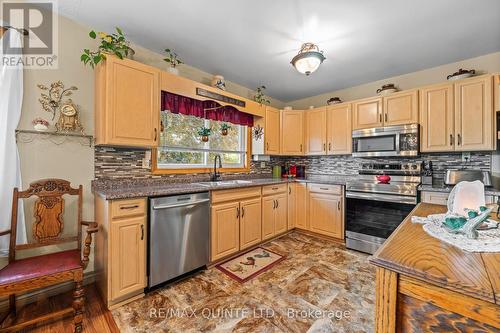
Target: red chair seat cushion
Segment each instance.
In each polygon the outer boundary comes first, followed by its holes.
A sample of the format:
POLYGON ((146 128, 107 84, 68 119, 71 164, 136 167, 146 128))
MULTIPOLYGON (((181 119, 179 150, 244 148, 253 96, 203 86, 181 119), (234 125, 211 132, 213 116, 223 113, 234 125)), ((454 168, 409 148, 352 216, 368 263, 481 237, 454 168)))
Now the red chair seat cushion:
POLYGON ((80 255, 80 251, 75 249, 76 250, 70 250, 38 256, 17 260, 7 265, 7 266, 0 270, 0 285, 5 285, 49 275, 75 269, 82 268, 80 255))

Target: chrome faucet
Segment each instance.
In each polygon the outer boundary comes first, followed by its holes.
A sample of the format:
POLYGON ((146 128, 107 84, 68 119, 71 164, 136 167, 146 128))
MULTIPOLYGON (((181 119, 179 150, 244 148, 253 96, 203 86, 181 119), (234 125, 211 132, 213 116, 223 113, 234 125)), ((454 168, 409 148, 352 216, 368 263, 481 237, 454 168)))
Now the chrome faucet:
POLYGON ((217 181, 219 180, 221 176, 220 174, 217 170, 217 159, 219 162, 218 167, 221 168, 222 168, 222 164, 221 157, 219 154, 216 154, 214 160, 214 172, 211 177, 211 181, 217 181))

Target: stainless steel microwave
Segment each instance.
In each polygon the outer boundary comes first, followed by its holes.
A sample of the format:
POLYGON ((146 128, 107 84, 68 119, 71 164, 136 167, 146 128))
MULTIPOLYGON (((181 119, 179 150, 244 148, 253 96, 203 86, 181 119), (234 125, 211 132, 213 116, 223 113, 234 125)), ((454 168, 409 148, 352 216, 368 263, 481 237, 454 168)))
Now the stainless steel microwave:
POLYGON ((352 149, 352 156, 357 157, 377 157, 400 156, 417 156, 419 153, 419 124, 409 124, 403 125, 382 127, 366 129, 356 130, 352 132, 352 138, 353 142, 352 149))

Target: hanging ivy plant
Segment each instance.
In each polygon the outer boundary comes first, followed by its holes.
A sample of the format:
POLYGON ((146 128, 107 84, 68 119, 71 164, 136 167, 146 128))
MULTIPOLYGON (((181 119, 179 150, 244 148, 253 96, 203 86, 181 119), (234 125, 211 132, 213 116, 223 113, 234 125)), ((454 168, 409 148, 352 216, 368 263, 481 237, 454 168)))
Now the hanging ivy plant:
POLYGON ((270 104, 270 100, 265 96, 265 91, 266 87, 263 85, 259 87, 258 86, 256 90, 257 92, 255 96, 254 95, 254 100, 260 104, 270 104))
POLYGON ((224 136, 228 135, 228 131, 233 127, 227 123, 222 123, 221 128, 221 134, 224 136))
POLYGON ((212 131, 211 129, 212 128, 202 127, 198 129, 198 132, 197 132, 203 142, 208 142, 210 136, 212 131))

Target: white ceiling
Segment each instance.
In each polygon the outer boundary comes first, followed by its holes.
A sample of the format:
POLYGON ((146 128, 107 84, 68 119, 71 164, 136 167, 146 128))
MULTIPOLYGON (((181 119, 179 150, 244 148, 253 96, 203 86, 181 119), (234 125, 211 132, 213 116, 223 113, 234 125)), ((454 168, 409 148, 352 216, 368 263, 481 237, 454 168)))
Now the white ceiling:
POLYGON ((500 0, 316 0, 192 0, 134 1, 112 0, 59 0, 60 13, 92 28, 110 32, 117 26, 121 27, 133 42, 160 53, 167 47, 174 49, 186 63, 210 73, 221 74, 229 80, 251 88, 265 84, 269 95, 283 101, 289 101, 457 61, 500 50, 500 0), (289 62, 304 41, 318 43, 327 58, 318 71, 307 77, 297 73, 289 62))

